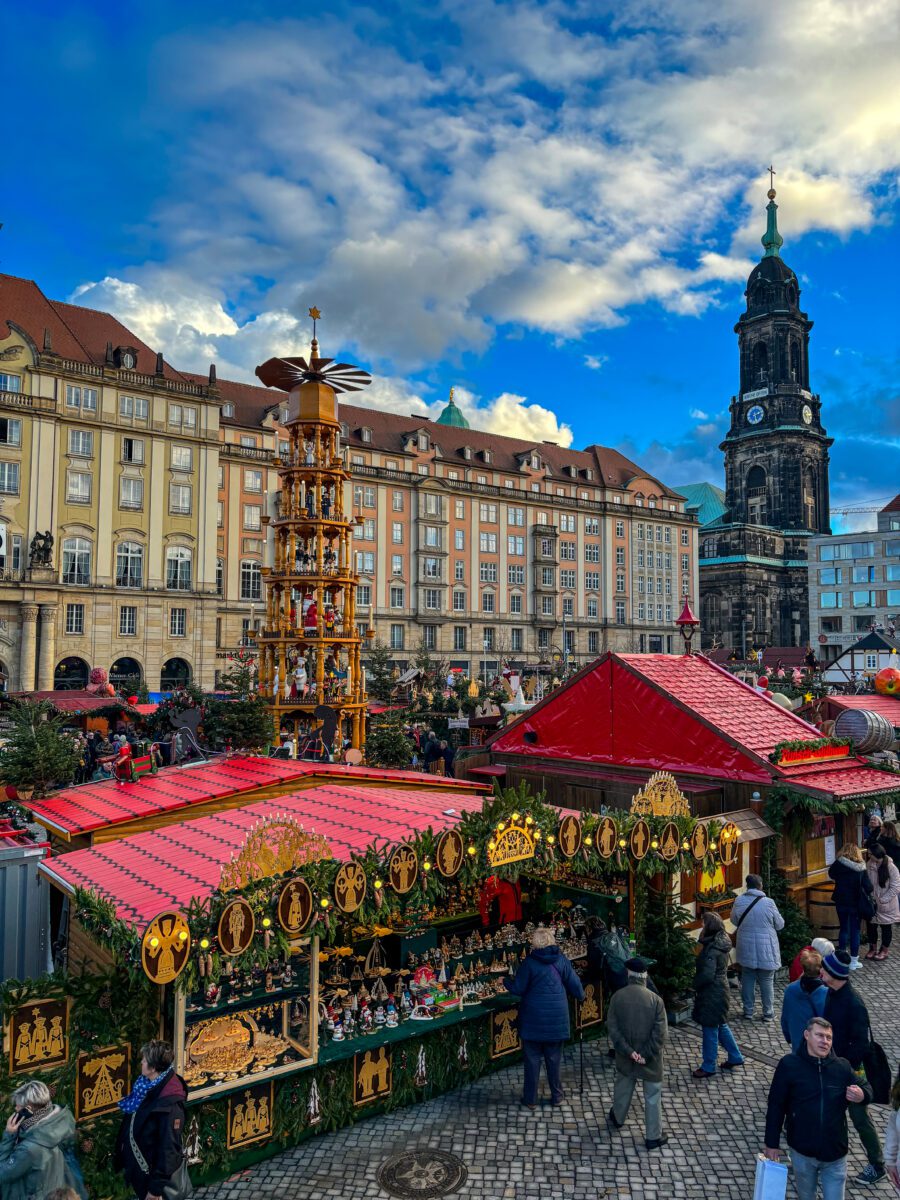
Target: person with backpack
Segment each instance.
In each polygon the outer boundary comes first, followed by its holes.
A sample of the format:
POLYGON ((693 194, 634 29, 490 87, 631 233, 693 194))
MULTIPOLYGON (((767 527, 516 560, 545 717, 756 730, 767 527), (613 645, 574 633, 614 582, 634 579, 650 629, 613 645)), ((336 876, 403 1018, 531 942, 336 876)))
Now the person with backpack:
POLYGON ((874 914, 867 924, 869 950, 865 957, 869 960, 884 961, 888 956, 893 934, 893 926, 900 921, 900 872, 888 856, 883 845, 876 843, 870 850, 866 868, 873 891, 874 914), (881 950, 877 949, 879 929, 881 933, 881 950))
POLYGON ((774 972, 782 966, 778 933, 784 926, 784 921, 774 901, 764 893, 761 876, 751 874, 746 877, 746 891, 736 899, 732 908, 731 919, 736 931, 736 958, 741 970, 741 983, 743 1010, 742 1019, 752 1020, 755 1006, 755 993, 758 985, 762 1006, 762 1020, 774 1021, 774 972))
POLYGON ((849 951, 851 958, 851 970, 860 969, 862 965, 859 960, 860 932, 860 919, 870 920, 874 916, 875 908, 872 898, 873 886, 868 876, 860 847, 853 843, 846 843, 841 848, 838 856, 828 869, 828 874, 834 882, 832 901, 836 909, 840 927, 838 947, 841 951, 849 951))
POLYGON ((74 1156, 75 1121, 70 1109, 53 1104, 47 1084, 37 1080, 24 1083, 13 1091, 11 1098, 14 1110, 6 1123, 0 1144, 0 1197, 4 1200, 35 1200, 58 1188, 74 1186, 79 1195, 85 1196, 80 1169, 74 1156))
POLYGON ((560 1105, 564 1098, 560 1075, 563 1044, 570 1036, 568 995, 583 1002, 584 990, 569 960, 560 950, 551 931, 544 927, 538 927, 532 937, 532 950, 513 977, 504 981, 506 989, 519 998, 518 1029, 523 1048, 524 1080, 521 1104, 532 1110, 536 1108, 541 1059, 543 1059, 554 1107, 560 1105))
POLYGON ((820 977, 823 955, 810 947, 801 951, 799 956, 802 970, 800 978, 788 985, 783 994, 781 1020, 781 1028, 786 1041, 796 1053, 804 1042, 804 1033, 812 1016, 822 1016, 828 991, 820 977))
MULTIPOLYGON (((857 1082, 864 1083, 868 1077, 863 1064, 872 1044, 869 1015, 865 1005, 850 983, 851 959, 847 952, 839 950, 823 959, 821 978, 827 989, 823 1017, 832 1025, 834 1054, 848 1061, 856 1076, 857 1082)), ((855 1182, 870 1185, 879 1182, 886 1174, 881 1144, 868 1111, 868 1103, 873 1098, 870 1089, 867 1101, 850 1107, 850 1115, 867 1155, 868 1164, 856 1177, 855 1182)))
POLYGON ((893 1083, 890 1098, 891 1111, 886 1124, 884 1151, 886 1171, 895 1189, 900 1193, 900 1069, 893 1083))

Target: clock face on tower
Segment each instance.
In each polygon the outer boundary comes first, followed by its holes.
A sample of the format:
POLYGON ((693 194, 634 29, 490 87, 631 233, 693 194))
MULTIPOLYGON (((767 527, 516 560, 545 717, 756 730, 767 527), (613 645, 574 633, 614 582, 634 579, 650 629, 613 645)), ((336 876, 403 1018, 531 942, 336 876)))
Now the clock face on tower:
POLYGON ((753 425, 759 424, 764 419, 765 411, 761 405, 755 404, 747 412, 747 421, 753 425))
POLYGON ((801 414, 804 424, 810 425, 812 421, 813 415, 812 411, 809 405, 805 404, 802 409, 801 414))

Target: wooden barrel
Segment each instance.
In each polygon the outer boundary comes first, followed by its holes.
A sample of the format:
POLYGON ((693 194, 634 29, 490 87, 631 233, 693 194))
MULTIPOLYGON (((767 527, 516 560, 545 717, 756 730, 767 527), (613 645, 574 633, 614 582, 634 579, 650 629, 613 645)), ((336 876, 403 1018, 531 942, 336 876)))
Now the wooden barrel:
POLYGON ((824 937, 837 944, 839 929, 839 924, 836 910, 832 901, 833 886, 830 880, 826 883, 810 887, 807 891, 807 916, 813 927, 816 936, 824 937))
POLYGON ((841 712, 834 723, 834 736, 852 738, 855 751, 861 753, 873 753, 891 749, 895 740, 894 729, 891 721, 880 713, 863 709, 854 709, 841 712))

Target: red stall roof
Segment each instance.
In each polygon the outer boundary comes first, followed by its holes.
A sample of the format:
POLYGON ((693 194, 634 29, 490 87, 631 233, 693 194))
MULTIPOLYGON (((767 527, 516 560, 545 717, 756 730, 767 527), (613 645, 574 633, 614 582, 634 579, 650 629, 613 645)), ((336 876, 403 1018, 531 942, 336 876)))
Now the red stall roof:
POLYGON ((102 695, 82 689, 43 691, 12 693, 13 699, 37 702, 49 701, 60 713, 86 714, 106 709, 118 709, 125 713, 134 714, 137 710, 119 696, 102 695))
MULTIPOLYGON (((118 784, 113 781, 81 785, 61 790, 47 798, 31 802, 29 806, 37 821, 66 839, 116 825, 151 817, 155 814, 183 809, 281 783, 289 785, 303 778, 328 776, 386 782, 415 782, 420 786, 441 791, 460 785, 452 779, 416 773, 252 756, 237 756, 230 758, 216 758, 205 764, 183 769, 176 767, 163 769, 155 776, 144 776, 137 783, 118 784)), ((483 785, 469 784, 469 790, 485 790, 483 785)))
POLYGON ((878 713, 886 718, 896 727, 900 727, 900 697, 870 693, 855 695, 830 695, 804 706, 803 712, 815 713, 822 705, 834 719, 841 711, 858 710, 866 710, 878 713))
POLYGON ((846 796, 889 791, 896 787, 891 776, 870 768, 856 758, 817 763, 811 775, 801 767, 779 767, 768 761, 778 742, 819 738, 819 730, 700 654, 690 656, 618 654, 609 652, 487 742, 492 754, 641 768, 763 784, 782 779, 803 788, 846 796))
POLYGON ((65 889, 88 888, 115 902, 118 918, 142 927, 163 910, 185 908, 193 898, 208 897, 218 886, 222 869, 242 847, 248 833, 261 818, 285 813, 295 817, 305 828, 326 837, 336 860, 347 861, 352 852, 362 852, 370 845, 400 842, 430 826, 439 831, 455 825, 466 812, 481 811, 483 796, 464 792, 420 791, 386 788, 366 788, 327 784, 320 787, 142 833, 95 847, 69 852, 40 865, 43 873, 65 889))

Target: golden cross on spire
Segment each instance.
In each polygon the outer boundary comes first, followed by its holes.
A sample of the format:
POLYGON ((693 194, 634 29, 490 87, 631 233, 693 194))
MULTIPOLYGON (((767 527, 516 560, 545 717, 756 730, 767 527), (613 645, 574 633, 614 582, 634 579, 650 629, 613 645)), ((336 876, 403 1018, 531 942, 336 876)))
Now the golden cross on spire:
POLYGON ((774 176, 776 172, 773 166, 771 165, 767 169, 770 176, 770 190, 774 190, 774 176))

